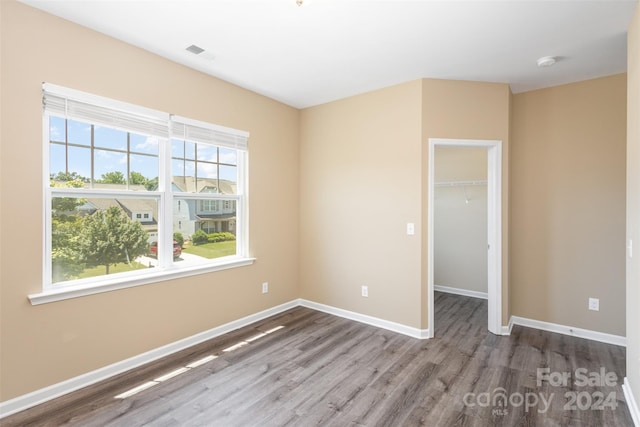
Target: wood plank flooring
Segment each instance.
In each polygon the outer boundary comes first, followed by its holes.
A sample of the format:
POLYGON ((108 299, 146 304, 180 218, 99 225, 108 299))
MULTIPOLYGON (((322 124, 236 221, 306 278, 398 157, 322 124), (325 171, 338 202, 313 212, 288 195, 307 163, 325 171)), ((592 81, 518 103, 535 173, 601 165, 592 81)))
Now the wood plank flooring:
POLYGON ((483 300, 436 292, 436 337, 429 340, 420 340, 308 309, 299 307, 87 388, 0 420, 3 426, 390 426, 633 426, 621 387, 625 372, 625 350, 621 347, 516 326, 509 337, 498 337, 487 332, 487 303, 483 300), (218 357, 123 400, 114 396, 210 355, 218 357), (614 372, 617 378, 613 386, 579 386, 575 372, 579 367, 591 372, 614 372), (555 386, 547 381, 537 385, 537 368, 549 368, 549 373, 569 373, 572 377, 566 385, 555 386), (575 410, 566 407, 573 395, 578 397, 575 410), (232 351, 223 350, 242 341, 249 343, 232 351), (506 405, 500 406, 499 396, 502 391, 507 398, 506 405), (611 399, 591 409, 601 397, 611 399), (267 331, 271 332, 255 340, 245 341, 267 331))

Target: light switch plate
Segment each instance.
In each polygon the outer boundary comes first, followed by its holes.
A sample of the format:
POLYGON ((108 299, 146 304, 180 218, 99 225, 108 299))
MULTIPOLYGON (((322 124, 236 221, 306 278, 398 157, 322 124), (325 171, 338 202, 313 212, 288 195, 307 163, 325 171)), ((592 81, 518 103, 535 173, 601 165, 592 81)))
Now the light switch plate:
POLYGON ((415 233, 415 227, 414 223, 407 223, 407 235, 414 235, 415 233))

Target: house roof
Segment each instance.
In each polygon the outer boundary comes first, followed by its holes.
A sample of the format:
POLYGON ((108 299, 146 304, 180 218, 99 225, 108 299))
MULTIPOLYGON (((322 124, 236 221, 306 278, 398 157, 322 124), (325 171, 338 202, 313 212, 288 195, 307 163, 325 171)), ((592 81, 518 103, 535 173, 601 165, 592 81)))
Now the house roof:
POLYGON ((196 215, 197 219, 202 220, 233 220, 237 217, 236 216, 235 214, 200 214, 196 215))
POLYGON ((173 183, 181 192, 199 193, 206 192, 209 188, 209 192, 220 194, 236 194, 237 186, 235 182, 222 179, 202 178, 196 178, 192 176, 175 176, 171 178, 173 183))

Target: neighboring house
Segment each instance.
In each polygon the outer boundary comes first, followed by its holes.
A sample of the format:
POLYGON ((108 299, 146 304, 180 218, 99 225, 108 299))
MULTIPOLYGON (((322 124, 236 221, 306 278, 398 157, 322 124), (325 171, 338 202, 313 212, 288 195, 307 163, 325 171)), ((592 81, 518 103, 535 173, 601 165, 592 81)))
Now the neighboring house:
MULTIPOLYGON (((188 239, 198 230, 202 230, 207 233, 224 232, 236 233, 236 200, 209 200, 179 199, 175 198, 174 202, 173 217, 173 229, 188 239)), ((87 198, 85 204, 78 208, 82 215, 90 215, 99 210, 107 209, 112 206, 117 206, 123 210, 131 220, 139 221, 149 234, 149 242, 157 240, 158 230, 158 207, 156 201, 140 198, 87 198)), ((236 183, 226 180, 219 179, 201 178, 189 177, 178 176, 173 178, 173 188, 174 192, 197 193, 236 194, 236 183)), ((94 183, 93 189, 103 189, 122 190, 125 185, 117 184, 94 183)), ((142 192, 146 190, 143 185, 131 185, 128 189, 142 192)))
MULTIPOLYGON (((153 200, 148 199, 114 198, 87 198, 85 204, 77 208, 81 213, 90 215, 99 210, 105 210, 112 206, 116 206, 123 210, 129 219, 140 222, 143 228, 148 234, 148 242, 156 241, 158 236, 158 224, 157 220, 158 208, 157 203, 153 200)), ((113 189, 120 189, 124 186, 116 184, 94 184, 94 188, 113 189)), ((130 189, 144 191, 144 186, 130 186, 130 189)))
MULTIPOLYGON (((236 202, 232 200, 210 200, 174 199, 174 230, 182 232, 185 237, 191 236, 195 231, 202 230, 207 233, 220 232, 229 232, 236 234, 236 202)), ((190 176, 173 176, 173 188, 174 192, 197 193, 236 194, 236 183, 227 180, 206 178, 197 178, 190 176)))

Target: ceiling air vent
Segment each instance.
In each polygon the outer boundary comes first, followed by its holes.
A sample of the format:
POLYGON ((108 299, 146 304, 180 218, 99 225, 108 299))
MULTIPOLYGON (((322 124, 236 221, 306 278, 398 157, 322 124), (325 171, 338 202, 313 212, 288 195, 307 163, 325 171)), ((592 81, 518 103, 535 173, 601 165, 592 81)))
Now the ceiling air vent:
POLYGON ((197 55, 205 51, 203 49, 196 45, 192 45, 188 47, 187 46, 186 50, 192 53, 197 55))

